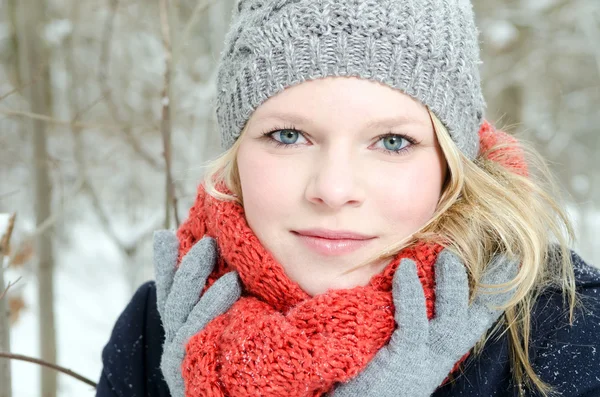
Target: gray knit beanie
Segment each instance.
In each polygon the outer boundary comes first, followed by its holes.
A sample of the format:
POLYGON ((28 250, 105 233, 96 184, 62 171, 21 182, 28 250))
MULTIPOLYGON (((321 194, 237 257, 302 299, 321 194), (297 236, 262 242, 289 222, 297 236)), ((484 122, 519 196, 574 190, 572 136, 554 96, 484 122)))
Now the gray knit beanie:
POLYGON ((226 38, 218 69, 216 109, 223 149, 229 149, 238 137, 254 110, 266 100, 287 87, 309 80, 331 76, 354 76, 380 82, 400 90, 424 104, 444 123, 457 147, 471 160, 478 154, 478 132, 482 121, 485 104, 482 96, 478 66, 480 62, 477 30, 470 0, 238 0, 234 8, 232 23, 226 38))

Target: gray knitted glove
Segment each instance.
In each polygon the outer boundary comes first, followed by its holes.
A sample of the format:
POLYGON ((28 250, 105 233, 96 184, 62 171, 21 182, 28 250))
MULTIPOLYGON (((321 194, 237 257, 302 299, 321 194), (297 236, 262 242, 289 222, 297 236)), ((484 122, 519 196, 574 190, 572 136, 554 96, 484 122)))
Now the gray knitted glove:
MULTIPOLYGON (((448 375, 456 362, 472 348, 503 312, 494 308, 504 304, 513 296, 514 291, 501 294, 482 294, 482 290, 477 291, 473 302, 469 307, 469 287, 467 273, 461 260, 447 249, 439 254, 435 267, 436 275, 436 315, 431 321, 427 319, 425 297, 413 260, 403 259, 393 279, 393 297, 396 310, 395 317, 398 328, 392 335, 390 343, 379 351, 364 371, 347 383, 339 385, 333 392, 333 397, 359 396, 364 397, 421 397, 430 396, 448 375)), ((499 256, 491 264, 481 280, 484 284, 495 285, 511 281, 518 272, 518 263, 499 256)))
POLYGON ((176 270, 179 242, 174 232, 167 230, 161 230, 154 233, 154 257, 157 292, 157 304, 165 332, 165 339, 161 364, 163 375, 169 387, 172 397, 185 397, 185 388, 181 368, 185 353, 185 349, 189 339, 204 328, 211 320, 227 311, 239 299, 241 292, 241 285, 236 272, 230 272, 220 278, 199 298, 208 278, 214 267, 217 256, 215 241, 207 236, 195 244, 183 258, 178 270, 176 270))

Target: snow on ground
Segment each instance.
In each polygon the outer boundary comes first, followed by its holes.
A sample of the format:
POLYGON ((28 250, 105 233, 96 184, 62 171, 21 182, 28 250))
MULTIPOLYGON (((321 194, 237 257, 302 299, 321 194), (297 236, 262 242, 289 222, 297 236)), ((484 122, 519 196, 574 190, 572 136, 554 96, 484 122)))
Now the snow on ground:
POLYGON ((0 213, 0 236, 3 235, 6 230, 7 229, 10 217, 10 214, 8 214, 0 213))
MULTIPOLYGON (((97 382, 101 371, 101 352, 109 337, 116 319, 131 297, 132 293, 123 276, 119 254, 112 244, 95 225, 78 224, 72 228, 73 245, 69 247, 56 247, 56 262, 60 264, 55 275, 55 289, 58 348, 58 364, 97 382)), ((36 295, 37 284, 33 278, 19 280, 20 287, 24 287, 24 298, 29 305, 11 332, 12 352, 37 357, 39 353, 36 295)), ((12 361, 13 381, 13 393, 15 397, 39 397, 40 368, 34 364, 12 361)), ((66 375, 59 375, 59 397, 83 397, 95 395, 94 389, 79 381, 66 375)))

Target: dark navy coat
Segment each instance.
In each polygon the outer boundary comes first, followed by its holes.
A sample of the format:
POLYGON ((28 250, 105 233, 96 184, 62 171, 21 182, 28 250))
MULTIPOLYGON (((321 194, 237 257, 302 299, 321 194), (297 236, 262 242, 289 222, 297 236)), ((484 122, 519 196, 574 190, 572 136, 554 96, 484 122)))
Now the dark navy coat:
MULTIPOLYGON (((577 309, 574 325, 570 326, 568 322, 568 314, 559 291, 549 290, 542 295, 533 310, 530 357, 536 373, 565 397, 600 397, 600 271, 587 265, 574 253, 573 258, 578 290, 584 307, 577 309)), ((160 363, 164 333, 156 303, 156 290, 154 282, 147 282, 140 287, 118 320, 102 355, 103 367, 97 391, 97 397, 170 397, 169 391, 160 371, 160 363)), ((511 379, 507 336, 487 343, 479 356, 470 356, 452 384, 448 384, 436 391, 432 397, 445 397, 456 396, 467 397, 517 396, 517 389, 511 379)))

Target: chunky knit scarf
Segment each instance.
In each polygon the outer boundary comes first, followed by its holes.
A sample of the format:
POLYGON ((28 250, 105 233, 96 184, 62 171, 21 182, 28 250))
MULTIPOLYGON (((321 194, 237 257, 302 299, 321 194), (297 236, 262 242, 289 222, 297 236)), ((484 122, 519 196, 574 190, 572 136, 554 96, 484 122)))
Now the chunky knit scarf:
MULTIPOLYGON (((382 272, 371 279, 367 286, 343 290, 333 290, 312 298, 286 276, 282 267, 261 244, 245 220, 243 208, 236 203, 220 201, 207 194, 201 184, 196 201, 178 232, 180 243, 180 259, 203 235, 215 238, 220 252, 218 264, 209 279, 207 287, 223 274, 236 269, 244 285, 244 293, 229 311, 210 322, 207 327, 189 340, 182 368, 187 397, 206 396, 232 396, 239 397, 272 396, 320 396, 333 389, 336 383, 346 381, 359 373, 380 348, 388 342, 395 327, 391 290, 393 275, 403 257, 415 261, 425 294, 429 319, 434 315, 435 292, 434 263, 443 246, 420 243, 405 249, 396 256, 382 272)), ((500 139, 510 144, 515 143, 514 139, 485 123, 480 131, 481 150, 486 151, 500 139)), ((527 172, 521 156, 503 156, 501 150, 492 152, 488 158, 502 162, 506 166, 521 174, 527 172)))

